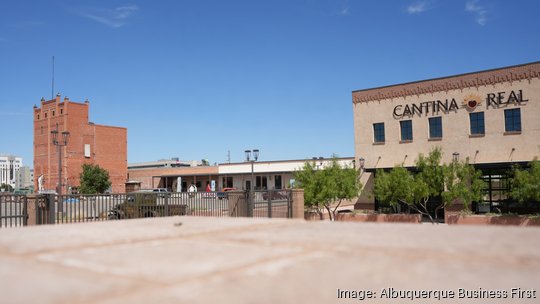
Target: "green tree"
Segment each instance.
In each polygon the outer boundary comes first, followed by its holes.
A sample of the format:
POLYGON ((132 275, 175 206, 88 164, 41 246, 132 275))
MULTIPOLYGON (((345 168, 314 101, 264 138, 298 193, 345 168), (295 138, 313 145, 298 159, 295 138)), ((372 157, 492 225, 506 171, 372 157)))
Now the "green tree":
POLYGON ((12 186, 8 184, 2 183, 0 186, 0 191, 7 192, 13 192, 14 190, 12 186))
POLYGON ((511 181, 511 189, 510 196, 514 199, 521 203, 529 201, 535 201, 540 202, 540 163, 536 157, 530 164, 530 169, 528 170, 518 168, 514 168, 514 175, 511 181))
POLYGON ((393 168, 390 172, 377 171, 373 193, 377 199, 383 202, 388 202, 392 207, 397 207, 400 201, 411 209, 428 217, 433 224, 435 221, 428 209, 430 198, 441 201, 435 208, 435 220, 437 216, 437 211, 453 203, 457 200, 461 200, 466 205, 475 200, 479 200, 485 183, 480 179, 481 173, 468 164, 468 159, 464 162, 454 162, 449 165, 441 165, 442 151, 437 147, 430 152, 428 156, 420 154, 416 162, 417 174, 411 172, 402 166, 393 168))
POLYGON ((338 162, 335 157, 329 166, 326 166, 318 171, 315 162, 305 162, 303 169, 294 173, 297 183, 296 187, 304 188, 304 202, 307 207, 313 209, 319 214, 322 220, 324 208, 328 213, 331 221, 335 220, 336 213, 343 200, 352 199, 358 196, 361 186, 356 169, 347 167, 342 167, 338 162))
POLYGON ((82 168, 83 170, 80 176, 80 192, 83 194, 91 194, 104 193, 111 185, 108 171, 102 168, 97 165, 87 164, 83 164, 82 168))
POLYGON ((469 160, 468 158, 463 162, 453 162, 443 166, 445 191, 441 194, 442 200, 442 205, 439 207, 443 208, 452 204, 457 201, 459 201, 464 204, 465 208, 468 209, 473 201, 479 201, 482 197, 482 192, 486 185, 484 181, 481 178, 482 173, 469 164, 469 160))

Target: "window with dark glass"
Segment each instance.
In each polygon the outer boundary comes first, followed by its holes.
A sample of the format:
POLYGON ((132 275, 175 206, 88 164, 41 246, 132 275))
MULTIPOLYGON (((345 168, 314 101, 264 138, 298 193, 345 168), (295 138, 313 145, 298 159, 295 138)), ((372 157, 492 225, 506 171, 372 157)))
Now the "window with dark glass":
POLYGON ((374 136, 374 142, 379 143, 385 142, 385 138, 384 123, 375 123, 373 124, 374 136))
POLYGON ((233 177, 224 177, 223 176, 222 181, 223 188, 232 188, 233 186, 233 177))
POLYGON ((470 129, 471 135, 481 135, 485 134, 484 112, 479 112, 477 113, 470 113, 470 129))
POLYGON ((433 139, 434 138, 442 138, 442 118, 440 117, 431 117, 433 118, 429 118, 429 138, 433 139))
POLYGON ((401 133, 401 141, 412 141, 413 139, 412 124, 412 120, 407 120, 403 121, 400 121, 401 133))
POLYGON ((274 176, 275 184, 275 189, 282 189, 282 176, 280 175, 276 175, 274 176))
POLYGON ((256 181, 255 190, 266 190, 267 188, 267 176, 256 176, 256 181))
POLYGON ((508 132, 514 132, 521 131, 521 119, 520 110, 521 109, 518 108, 514 109, 504 110, 505 120, 505 131, 508 132))

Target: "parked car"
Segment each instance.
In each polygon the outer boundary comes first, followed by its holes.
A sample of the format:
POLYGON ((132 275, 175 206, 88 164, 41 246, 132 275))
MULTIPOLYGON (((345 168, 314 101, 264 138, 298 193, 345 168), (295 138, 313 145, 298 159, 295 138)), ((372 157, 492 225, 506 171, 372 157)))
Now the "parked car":
POLYGON ((126 195, 124 202, 117 205, 115 207, 108 211, 108 219, 123 219, 138 218, 155 217, 179 215, 187 215, 191 212, 187 205, 162 205, 157 203, 159 194, 152 192, 135 192, 126 195))
POLYGON ((164 188, 156 188, 152 189, 153 194, 154 193, 158 193, 158 196, 161 197, 165 197, 167 193, 169 193, 168 189, 164 188))
POLYGON ((226 192, 231 191, 237 190, 236 188, 228 187, 224 187, 221 192, 217 192, 217 198, 221 200, 221 199, 226 198, 228 198, 228 196, 226 192))

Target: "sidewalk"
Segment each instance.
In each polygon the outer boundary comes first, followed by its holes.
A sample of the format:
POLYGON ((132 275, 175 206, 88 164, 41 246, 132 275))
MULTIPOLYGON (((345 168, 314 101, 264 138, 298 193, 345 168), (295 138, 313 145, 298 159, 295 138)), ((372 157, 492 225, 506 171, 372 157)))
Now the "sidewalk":
MULTIPOLYGON (((271 219, 187 217, 159 218, 4 229, 0 231, 0 292, 3 303, 332 303, 411 303, 410 299, 380 299, 383 288, 410 290, 497 290, 511 292, 512 288, 540 290, 540 228, 458 226, 399 224, 372 224, 271 219), (338 289, 351 291, 372 290, 378 298, 368 301, 337 298, 338 289)), ((478 299, 420 300, 421 303, 539 303, 539 293, 536 299, 478 299)))

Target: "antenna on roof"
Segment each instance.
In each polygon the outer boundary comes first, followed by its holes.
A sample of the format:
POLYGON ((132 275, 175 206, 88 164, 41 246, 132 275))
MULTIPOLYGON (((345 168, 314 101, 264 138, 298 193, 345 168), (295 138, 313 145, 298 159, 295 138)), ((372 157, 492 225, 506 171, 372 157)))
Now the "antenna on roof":
POLYGON ((52 56, 52 87, 51 96, 51 100, 54 99, 54 56, 52 56))

